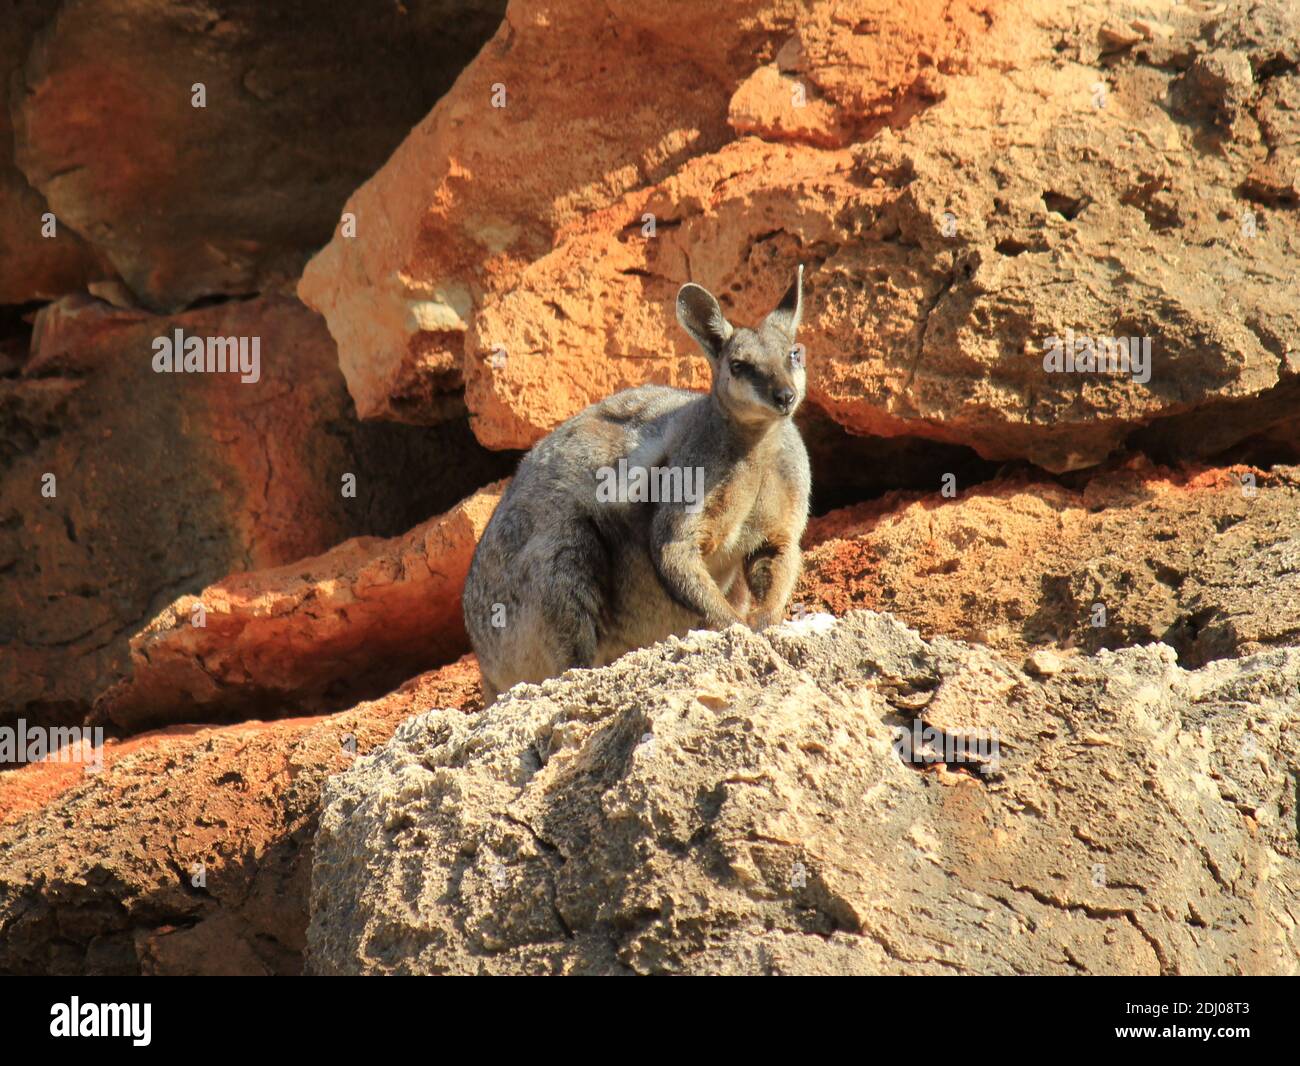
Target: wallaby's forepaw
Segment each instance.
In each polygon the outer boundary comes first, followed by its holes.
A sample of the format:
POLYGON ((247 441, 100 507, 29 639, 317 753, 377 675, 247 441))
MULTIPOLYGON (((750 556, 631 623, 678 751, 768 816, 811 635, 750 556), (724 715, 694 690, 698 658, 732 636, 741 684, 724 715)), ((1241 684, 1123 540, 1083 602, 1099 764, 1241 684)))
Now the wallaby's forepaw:
POLYGON ((748 620, 749 627, 756 632, 761 631, 775 624, 779 623, 782 619, 766 609, 758 609, 750 613, 748 620))
POLYGON ((706 618, 705 623, 708 628, 717 631, 721 631, 737 624, 747 625, 748 621, 745 615, 734 612, 728 615, 719 615, 710 618, 706 618))

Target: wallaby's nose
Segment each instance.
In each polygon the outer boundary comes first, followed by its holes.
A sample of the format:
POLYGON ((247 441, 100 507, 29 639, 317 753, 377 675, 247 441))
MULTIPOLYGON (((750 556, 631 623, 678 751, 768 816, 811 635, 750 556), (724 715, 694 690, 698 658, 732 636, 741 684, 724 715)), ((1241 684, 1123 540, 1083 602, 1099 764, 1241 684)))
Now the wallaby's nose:
POLYGON ((773 394, 773 398, 776 405, 783 413, 787 413, 793 408, 796 396, 795 390, 788 387, 783 387, 775 390, 773 394))

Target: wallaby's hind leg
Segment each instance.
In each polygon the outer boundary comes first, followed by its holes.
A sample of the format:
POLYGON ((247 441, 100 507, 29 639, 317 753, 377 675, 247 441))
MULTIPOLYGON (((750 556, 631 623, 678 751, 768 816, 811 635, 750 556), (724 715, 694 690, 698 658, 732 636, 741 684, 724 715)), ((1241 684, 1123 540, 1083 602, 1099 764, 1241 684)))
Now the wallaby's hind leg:
POLYGON ((545 670, 544 676, 553 677, 570 668, 588 668, 595 664, 599 640, 596 619, 581 601, 578 587, 556 588, 554 586, 543 606, 543 612, 551 632, 547 645, 551 662, 545 670))
POLYGON ((541 610, 548 630, 546 642, 553 657, 552 668, 544 676, 552 676, 571 668, 588 668, 595 664, 600 644, 601 620, 608 615, 608 599, 613 562, 611 550, 593 520, 577 522, 562 534, 563 540, 555 545, 548 571, 541 579, 541 610))
POLYGON ((742 572, 737 574, 725 593, 728 602, 741 618, 747 618, 754 601, 754 594, 752 590, 746 573, 742 572))
POLYGON ((800 573, 801 559, 796 540, 794 547, 768 543, 751 555, 746 565, 746 572, 754 598, 748 623, 757 630, 781 621, 800 573))
POLYGON ((752 596, 749 607, 763 603, 771 593, 773 578, 773 559, 777 550, 770 545, 765 544, 750 554, 746 559, 744 565, 745 582, 752 596))

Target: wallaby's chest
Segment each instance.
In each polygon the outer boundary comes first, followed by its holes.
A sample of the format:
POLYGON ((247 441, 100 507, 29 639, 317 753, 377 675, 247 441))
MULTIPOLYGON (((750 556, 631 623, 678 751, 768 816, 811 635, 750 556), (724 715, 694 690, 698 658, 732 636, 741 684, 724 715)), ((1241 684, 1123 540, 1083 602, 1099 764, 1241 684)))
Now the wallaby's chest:
POLYGON ((705 496, 697 532, 701 551, 707 561, 727 564, 741 560, 761 544, 764 538, 764 507, 762 502, 766 485, 773 479, 771 474, 753 466, 735 468, 722 480, 708 489, 705 496))

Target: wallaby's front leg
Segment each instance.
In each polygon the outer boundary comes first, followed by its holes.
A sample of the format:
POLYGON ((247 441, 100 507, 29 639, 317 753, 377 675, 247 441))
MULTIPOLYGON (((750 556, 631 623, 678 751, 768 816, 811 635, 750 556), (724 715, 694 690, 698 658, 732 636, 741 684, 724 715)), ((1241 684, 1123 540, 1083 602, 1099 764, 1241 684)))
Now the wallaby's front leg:
POLYGON ((750 626, 756 630, 781 621, 800 573, 801 555, 798 542, 778 544, 769 542, 750 556, 746 563, 746 577, 755 600, 747 619, 750 626))
POLYGON ((745 620, 729 602, 708 570, 704 561, 704 546, 709 536, 700 516, 687 513, 679 507, 660 506, 652 523, 650 552, 658 576, 669 596, 679 605, 700 615, 708 628, 720 629, 745 620))

